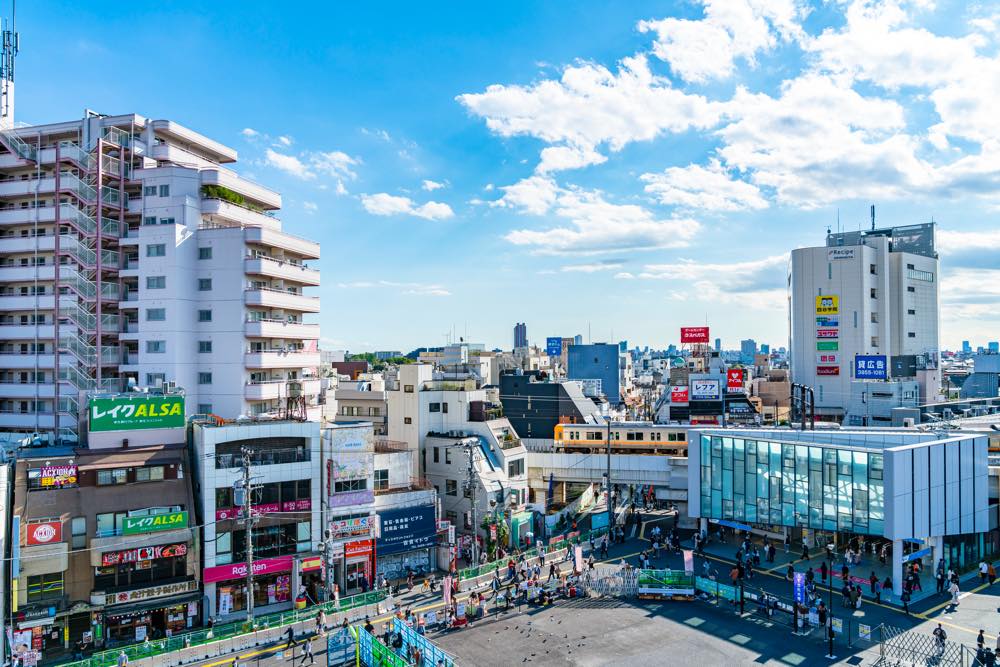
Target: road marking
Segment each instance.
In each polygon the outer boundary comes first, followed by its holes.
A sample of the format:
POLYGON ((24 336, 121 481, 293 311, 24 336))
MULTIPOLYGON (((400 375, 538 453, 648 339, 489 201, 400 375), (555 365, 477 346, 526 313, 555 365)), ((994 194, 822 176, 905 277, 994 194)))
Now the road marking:
MULTIPOLYGON (((951 605, 950 594, 948 600, 925 611, 924 614, 928 615, 938 611, 951 605)), ((984 583, 964 593, 960 594, 959 598, 960 600, 967 596, 978 592, 990 586, 990 583, 984 583)))

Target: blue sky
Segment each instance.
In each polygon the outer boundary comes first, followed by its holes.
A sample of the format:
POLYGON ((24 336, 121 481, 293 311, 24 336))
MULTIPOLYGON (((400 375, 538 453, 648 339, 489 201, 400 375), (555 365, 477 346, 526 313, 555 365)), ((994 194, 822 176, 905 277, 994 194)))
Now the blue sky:
POLYGON ((879 225, 938 221, 942 266, 942 345, 954 348, 966 337, 978 345, 1000 336, 1000 70, 1000 12, 988 2, 833 2, 809 4, 786 0, 683 2, 330 3, 305 9, 262 2, 83 3, 36 0, 18 7, 22 49, 17 70, 17 119, 36 124, 80 116, 85 108, 175 120, 239 150, 241 173, 283 192, 285 230, 322 242, 323 345, 361 350, 441 345, 449 331, 492 346, 510 347, 514 321, 526 321, 531 342, 575 333, 660 347, 676 340, 678 326, 707 324, 730 347, 746 336, 783 346, 787 337, 784 283, 789 249, 821 243, 828 226, 852 229, 867 224, 869 203, 876 203, 879 225))

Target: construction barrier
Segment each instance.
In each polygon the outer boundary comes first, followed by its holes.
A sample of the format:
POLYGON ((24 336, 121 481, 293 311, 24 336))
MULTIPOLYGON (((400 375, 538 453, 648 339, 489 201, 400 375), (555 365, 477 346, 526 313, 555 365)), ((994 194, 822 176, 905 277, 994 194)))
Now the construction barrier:
POLYGON ((412 646, 420 651, 422 665, 430 667, 455 667, 454 658, 445 652, 424 635, 419 633, 399 618, 394 618, 394 631, 402 636, 405 655, 407 647, 412 646))

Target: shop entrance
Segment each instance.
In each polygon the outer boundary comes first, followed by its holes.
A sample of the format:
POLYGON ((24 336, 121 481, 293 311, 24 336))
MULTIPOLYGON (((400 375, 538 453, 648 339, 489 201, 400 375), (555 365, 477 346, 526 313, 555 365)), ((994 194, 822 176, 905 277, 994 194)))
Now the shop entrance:
POLYGON ((367 563, 367 559, 358 559, 346 563, 345 568, 345 582, 348 595, 352 595, 362 590, 362 581, 365 580, 365 575, 367 563))

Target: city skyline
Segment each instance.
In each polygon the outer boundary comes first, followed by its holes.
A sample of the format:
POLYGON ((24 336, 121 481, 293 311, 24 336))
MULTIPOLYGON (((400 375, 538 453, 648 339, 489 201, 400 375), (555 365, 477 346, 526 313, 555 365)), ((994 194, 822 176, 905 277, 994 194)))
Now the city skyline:
POLYGON ((513 315, 529 325, 529 339, 578 334, 664 348, 677 337, 678 326, 707 324, 727 342, 752 337, 779 347, 787 343, 787 254, 793 247, 820 245, 827 229, 868 227, 868 206, 874 202, 879 227, 938 221, 942 272, 942 348, 996 338, 997 171, 992 162, 990 85, 975 85, 981 76, 1000 76, 996 59, 997 19, 980 7, 885 5, 807 6, 788 3, 651 3, 640 8, 591 3, 586 11, 516 5, 425 13, 405 6, 382 14, 360 7, 269 13, 264 7, 175 5, 168 14, 120 4, 100 13, 89 7, 49 1, 20 8, 16 120, 43 123, 81 115, 83 108, 175 119, 239 150, 241 173, 281 191, 287 200, 281 215, 286 230, 317 239, 323 246, 323 347, 358 351, 444 344, 447 330, 491 346, 507 347, 513 315), (120 71, 123 76, 58 77, 68 54, 96 71, 120 71), (134 73, 124 66, 138 57, 137 44, 153 44, 171 34, 183 48, 144 49, 134 73), (237 14, 247 31, 225 29, 237 14))

